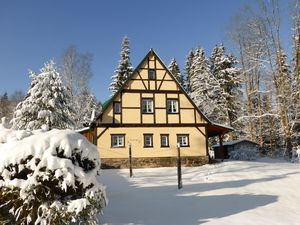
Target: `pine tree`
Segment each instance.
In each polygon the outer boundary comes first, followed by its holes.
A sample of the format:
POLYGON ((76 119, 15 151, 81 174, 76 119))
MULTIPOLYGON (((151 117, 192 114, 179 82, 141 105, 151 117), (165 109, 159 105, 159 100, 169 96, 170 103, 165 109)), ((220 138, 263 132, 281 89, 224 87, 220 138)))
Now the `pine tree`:
POLYGON ((189 51, 186 61, 185 66, 185 76, 184 83, 185 89, 189 94, 190 92, 190 82, 192 66, 193 61, 194 57, 194 51, 193 49, 189 51))
POLYGON ((131 74, 132 74, 133 70, 130 60, 130 55, 129 40, 127 36, 126 35, 123 39, 122 44, 120 58, 118 66, 114 74, 111 79, 112 81, 110 85, 109 90, 110 90, 112 95, 115 94, 124 83, 131 74))
POLYGON ((70 118, 70 112, 72 111, 68 104, 69 96, 66 91, 66 89, 62 84, 60 76, 55 67, 53 60, 49 63, 46 63, 39 74, 30 71, 30 76, 32 79, 27 95, 24 100, 17 105, 12 121, 14 129, 40 129, 43 124, 48 125, 49 129, 56 128, 61 128, 61 129, 73 127, 73 122, 70 118))
POLYGON ((174 76, 181 86, 184 87, 184 81, 182 75, 180 71, 179 66, 177 63, 175 58, 173 58, 170 63, 168 67, 169 70, 174 76))
POLYGON ((222 90, 222 94, 226 100, 226 107, 228 118, 228 122, 232 127, 234 122, 237 118, 238 111, 241 107, 241 102, 240 102, 242 94, 241 89, 240 91, 241 86, 240 71, 236 66, 238 62, 234 56, 226 53, 225 47, 222 43, 221 45, 217 46, 213 49, 212 55, 210 59, 211 63, 211 70, 213 75, 217 80, 222 90))
POLYGON ((212 74, 210 70, 210 66, 208 60, 205 56, 204 50, 202 48, 198 48, 195 53, 191 67, 190 74, 191 74, 190 79, 190 94, 192 99, 202 112, 210 119, 215 122, 222 123, 226 122, 226 116, 224 113, 224 100, 221 94, 221 89, 219 84, 212 74))

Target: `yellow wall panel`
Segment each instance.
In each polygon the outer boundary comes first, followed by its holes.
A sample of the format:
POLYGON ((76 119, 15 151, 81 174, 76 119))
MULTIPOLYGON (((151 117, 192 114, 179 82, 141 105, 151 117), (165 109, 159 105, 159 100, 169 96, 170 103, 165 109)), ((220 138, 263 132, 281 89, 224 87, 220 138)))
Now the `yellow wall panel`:
POLYGON ((179 114, 168 114, 168 123, 179 123, 179 114))
POLYGON ((180 100, 180 107, 187 108, 194 108, 194 106, 192 104, 187 98, 184 94, 180 94, 179 96, 180 100))
POLYGON ((166 107, 165 94, 155 94, 155 107, 166 107))
POLYGON ((140 94, 138 93, 123 93, 122 100, 122 107, 140 107, 140 94))
MULTIPOLYGON (((177 134, 189 134, 189 139, 190 147, 181 147, 181 156, 206 156, 206 142, 204 136, 194 127, 172 127, 172 129, 169 127, 158 127, 154 129, 150 127, 149 128, 145 127, 144 128, 140 127, 138 132, 136 132, 136 128, 111 128, 106 131, 98 140, 98 148, 101 158, 128 158, 128 144, 130 143, 132 147, 132 158, 145 157, 164 157, 177 156, 177 151, 176 147, 177 141, 177 134), (111 134, 125 134, 125 148, 111 148, 111 134), (145 133, 153 133, 153 148, 144 148, 143 137, 145 133), (169 134, 169 138, 170 148, 160 148, 160 134, 169 134)), ((98 134, 102 131, 98 128, 98 134)))
POLYGON ((194 116, 194 109, 181 109, 180 111, 181 119, 181 123, 195 123, 194 116))
POLYGON ((156 61, 156 68, 160 69, 164 69, 163 65, 157 60, 156 61))
POLYGON ((122 123, 127 124, 136 124, 141 122, 140 119, 140 109, 123 109, 122 112, 122 123))
POLYGON ((142 120, 143 124, 153 124, 154 122, 154 114, 144 114, 142 115, 143 121, 142 120))
POLYGON ((155 112, 156 119, 156 123, 165 124, 166 122, 166 109, 156 109, 155 112))

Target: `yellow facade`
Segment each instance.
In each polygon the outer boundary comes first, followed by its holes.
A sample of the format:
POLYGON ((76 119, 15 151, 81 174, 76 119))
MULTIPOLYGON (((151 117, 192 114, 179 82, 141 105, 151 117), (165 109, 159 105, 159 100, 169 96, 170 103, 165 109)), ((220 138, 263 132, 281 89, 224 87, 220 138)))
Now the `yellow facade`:
POLYGON ((114 96, 104 108, 102 115, 97 119, 97 145, 102 159, 106 159, 128 158, 128 153, 129 145, 131 145, 133 158, 170 157, 177 157, 176 147, 178 140, 178 136, 182 135, 189 138, 183 140, 189 143, 185 146, 181 146, 181 152, 182 156, 207 156, 207 126, 208 121, 195 106, 188 96, 172 75, 154 52, 155 51, 151 50, 134 72, 130 78, 124 85, 120 91, 114 96), (113 135, 123 135, 125 139, 123 147, 113 147, 112 138, 113 135), (143 113, 142 104, 143 99, 147 99, 151 101, 152 107, 149 113, 143 113), (150 135, 152 138, 152 147, 145 147, 145 142, 144 135, 150 135), (162 138, 161 135, 168 135, 168 147, 161 147, 162 138), (170 113, 167 104, 174 100, 174 112, 170 113), (149 70, 155 70, 155 79, 150 79, 149 70), (116 113, 113 106, 116 103, 120 105, 120 112, 116 113))

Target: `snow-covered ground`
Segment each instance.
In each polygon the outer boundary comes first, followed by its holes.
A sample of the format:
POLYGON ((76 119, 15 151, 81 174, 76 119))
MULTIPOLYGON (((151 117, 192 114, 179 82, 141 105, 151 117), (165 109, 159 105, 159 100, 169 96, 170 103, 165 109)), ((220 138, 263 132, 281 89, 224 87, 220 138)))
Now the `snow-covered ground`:
POLYGON ((194 225, 198 224, 217 225, 221 224, 240 225, 287 225, 300 224, 300 164, 295 164, 269 159, 260 159, 256 161, 230 161, 217 164, 191 168, 183 168, 183 189, 177 190, 177 181, 176 168, 135 169, 133 178, 129 178, 128 170, 104 170, 100 179, 107 187, 109 202, 108 206, 104 209, 104 214, 101 219, 103 224, 114 225, 126 224, 135 225, 139 224, 150 225, 194 225))

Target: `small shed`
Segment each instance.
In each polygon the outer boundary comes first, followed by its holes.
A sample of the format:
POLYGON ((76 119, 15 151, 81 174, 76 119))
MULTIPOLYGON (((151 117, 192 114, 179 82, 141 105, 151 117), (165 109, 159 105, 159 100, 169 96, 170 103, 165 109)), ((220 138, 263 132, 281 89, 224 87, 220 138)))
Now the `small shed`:
POLYGON ((244 152, 256 154, 256 153, 258 149, 258 144, 252 141, 244 139, 240 139, 242 140, 237 140, 226 142, 223 143, 223 146, 219 145, 214 145, 212 146, 214 153, 214 157, 217 159, 228 159, 230 155, 230 152, 234 151, 239 152, 244 152))

